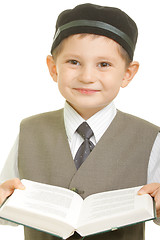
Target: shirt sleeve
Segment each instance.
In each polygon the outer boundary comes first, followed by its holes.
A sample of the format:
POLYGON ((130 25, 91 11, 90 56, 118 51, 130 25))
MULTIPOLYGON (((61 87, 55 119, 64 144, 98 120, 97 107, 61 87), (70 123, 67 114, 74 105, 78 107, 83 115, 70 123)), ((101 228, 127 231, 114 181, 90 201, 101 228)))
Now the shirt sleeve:
MULTIPOLYGON (((157 136, 152 149, 149 161, 148 170, 148 179, 147 183, 153 183, 155 182, 160 183, 160 132, 157 136)), ((155 224, 160 225, 160 217, 155 220, 154 221, 155 224)))
MULTIPOLYGON (((18 168, 18 150, 19 136, 18 136, 13 146, 5 163, 0 175, 0 183, 1 183, 9 179, 10 179, 14 178, 19 177, 18 168)), ((1 225, 5 225, 18 226, 17 224, 4 220, 0 219, 0 223, 1 225)))
POLYGON ((148 178, 147 183, 153 183, 155 182, 160 183, 160 134, 159 132, 155 140, 151 153, 149 161, 148 170, 148 178))
POLYGON ((19 136, 17 136, 16 140, 12 148, 4 165, 1 172, 0 177, 0 183, 1 183, 9 179, 15 178, 19 178, 18 165, 18 148, 19 140, 19 136))

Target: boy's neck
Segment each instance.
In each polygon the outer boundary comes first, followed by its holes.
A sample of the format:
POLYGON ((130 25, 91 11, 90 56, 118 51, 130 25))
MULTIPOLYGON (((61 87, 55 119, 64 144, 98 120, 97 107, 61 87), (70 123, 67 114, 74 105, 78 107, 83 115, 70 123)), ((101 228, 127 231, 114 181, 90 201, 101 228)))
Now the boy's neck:
POLYGON ((106 107, 107 106, 101 107, 103 108, 92 109, 94 110, 90 109, 78 109, 78 110, 68 102, 67 102, 84 120, 87 120, 97 113, 98 112, 106 107))

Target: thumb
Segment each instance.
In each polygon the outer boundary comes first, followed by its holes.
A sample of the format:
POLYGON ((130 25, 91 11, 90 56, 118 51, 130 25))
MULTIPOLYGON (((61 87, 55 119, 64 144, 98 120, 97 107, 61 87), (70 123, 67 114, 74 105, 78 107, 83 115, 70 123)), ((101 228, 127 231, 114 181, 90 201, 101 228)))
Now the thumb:
POLYGON ((21 179, 16 178, 14 179, 8 180, 1 184, 0 187, 0 206, 4 201, 5 199, 11 195, 14 191, 16 189, 24 190, 25 188, 25 187, 20 180, 21 179))
POLYGON ((21 179, 16 178, 8 180, 1 184, 1 188, 4 190, 12 192, 16 189, 24 190, 25 188, 25 187, 20 180, 21 179))
POLYGON ((7 186, 9 184, 10 185, 10 189, 14 190, 15 189, 24 190, 25 188, 25 187, 20 180, 21 179, 16 178, 14 179, 8 180, 7 186))
POLYGON ((159 188, 160 184, 158 183, 153 183, 145 185, 138 191, 139 196, 140 195, 147 194, 153 195, 158 188, 159 188))

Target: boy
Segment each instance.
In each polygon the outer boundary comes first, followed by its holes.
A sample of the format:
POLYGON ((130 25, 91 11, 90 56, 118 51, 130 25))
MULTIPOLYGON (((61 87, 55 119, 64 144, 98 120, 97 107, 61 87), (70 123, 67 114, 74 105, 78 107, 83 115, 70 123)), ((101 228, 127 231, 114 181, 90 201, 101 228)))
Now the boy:
MULTIPOLYGON (((19 177, 72 189, 74 188, 83 198, 93 193, 141 185, 145 185, 139 194, 150 193, 155 199, 158 218, 160 215, 160 183, 147 184, 147 179, 152 179, 151 174, 147 174, 148 167, 159 158, 156 149, 160 139, 159 132, 160 128, 140 119, 116 110, 113 101, 119 91, 120 87, 126 87, 130 82, 138 70, 139 66, 138 62, 132 61, 138 33, 136 25, 125 13, 118 9, 105 7, 89 4, 82 4, 73 9, 62 12, 57 20, 56 31, 51 51, 52 55, 47 57, 47 64, 53 80, 58 83, 59 90, 66 101, 64 110, 41 114, 22 121, 19 138, 18 149, 18 167, 19 177), (85 140, 81 134, 85 127, 89 134, 85 140), (84 121, 86 125, 81 125, 84 121)), ((88 237, 85 239, 144 239, 144 224, 137 224, 116 231, 88 237)), ((11 179, 0 185, 0 204, 17 188, 24 189, 19 179, 11 179)), ((25 228, 25 240, 40 239, 50 240, 57 238, 35 230, 25 228)), ((76 234, 69 239, 82 239, 76 234)))

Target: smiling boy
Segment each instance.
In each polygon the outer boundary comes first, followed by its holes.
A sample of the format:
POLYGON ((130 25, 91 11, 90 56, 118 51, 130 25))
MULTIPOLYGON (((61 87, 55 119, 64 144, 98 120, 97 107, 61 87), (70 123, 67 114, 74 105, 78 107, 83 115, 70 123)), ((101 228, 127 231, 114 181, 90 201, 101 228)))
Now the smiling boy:
MULTIPOLYGON (((113 101, 121 88, 126 87, 138 71, 139 63, 133 60, 133 56, 138 34, 136 25, 132 19, 119 9, 105 7, 89 4, 82 4, 73 9, 62 12, 57 20, 56 31, 51 51, 52 55, 47 57, 47 64, 52 78, 58 85, 59 90, 66 101, 64 109, 31 117, 22 121, 18 143, 18 167, 19 177, 64 187, 76 190, 84 198, 89 195, 98 192, 130 187, 144 185, 140 193, 150 193, 155 199, 158 218, 160 209, 160 179, 154 175, 152 179, 154 164, 160 159, 158 147, 160 140, 159 128, 143 120, 121 112, 115 108, 113 101), (77 129, 84 123, 88 125, 93 133, 86 141, 93 146, 88 157, 77 166, 74 162, 76 154, 84 141, 77 129), (156 179, 157 183, 148 184, 149 180, 156 179)), ((85 237, 89 239, 136 240, 144 239, 144 223, 133 225, 115 231, 93 236, 85 237)), ((0 200, 1 204, 16 188, 24 189, 19 179, 12 179, 0 185, 0 200)), ((57 238, 36 230, 25 228, 25 240, 42 239, 52 240, 57 238)), ((75 234, 69 239, 81 239, 79 235, 75 234)))
POLYGON ((58 83, 59 90, 62 95, 79 114, 86 120, 113 101, 113 100, 117 95, 121 87, 126 87, 137 72, 139 66, 138 62, 132 62, 128 67, 126 61, 122 57, 120 53, 120 46, 113 40, 103 36, 94 35, 90 34, 86 35, 81 34, 77 34, 66 38, 68 39, 63 40, 63 45, 61 51, 60 51, 56 60, 53 59, 52 56, 48 56, 47 62, 50 73, 54 81, 58 83))

